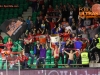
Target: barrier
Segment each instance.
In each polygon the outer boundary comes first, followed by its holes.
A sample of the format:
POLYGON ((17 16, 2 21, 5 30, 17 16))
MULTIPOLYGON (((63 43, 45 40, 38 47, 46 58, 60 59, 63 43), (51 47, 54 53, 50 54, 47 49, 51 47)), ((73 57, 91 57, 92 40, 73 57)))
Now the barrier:
MULTIPOLYGON (((100 75, 100 68, 83 68, 75 69, 77 68, 73 69, 71 68, 69 69, 48 69, 38 70, 40 69, 36 70, 21 70, 20 75, 100 75)), ((18 75, 18 72, 15 70, 10 70, 8 74, 9 75, 13 75, 11 74, 15 75, 18 75)), ((4 70, 0 70, 0 75, 6 75, 6 72, 4 70)))
POLYGON ((20 75, 20 62, 18 61, 19 62, 13 65, 13 64, 11 64, 12 61, 7 61, 7 60, 3 61, 0 60, 1 63, 4 63, 4 65, 3 66, 0 66, 1 70, 3 70, 3 72, 2 71, 0 71, 0 75, 12 75, 12 74, 9 74, 10 70, 13 69, 13 70, 16 70, 16 73, 17 75, 20 75), (9 64, 8 63, 9 63, 9 64), (4 72, 4 73, 3 73, 4 72))

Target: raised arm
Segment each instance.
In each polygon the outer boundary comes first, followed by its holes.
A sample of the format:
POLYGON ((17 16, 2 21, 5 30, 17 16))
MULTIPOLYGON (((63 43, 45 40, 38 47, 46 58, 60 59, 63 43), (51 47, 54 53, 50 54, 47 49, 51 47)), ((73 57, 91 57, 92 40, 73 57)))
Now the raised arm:
POLYGON ((50 41, 50 47, 53 51, 54 49, 53 47, 52 49, 51 43, 50 41))
POLYGON ((46 51, 48 48, 47 42, 46 41, 46 51))
POLYGON ((69 53, 65 51, 64 52, 69 55, 69 53))
POLYGON ((72 54, 75 54, 79 51, 76 51, 72 54))

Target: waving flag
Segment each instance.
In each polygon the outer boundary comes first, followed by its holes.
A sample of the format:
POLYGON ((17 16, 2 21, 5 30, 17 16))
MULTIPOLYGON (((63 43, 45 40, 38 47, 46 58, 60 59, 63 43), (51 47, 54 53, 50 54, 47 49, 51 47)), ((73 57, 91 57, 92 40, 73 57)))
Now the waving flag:
POLYGON ((11 20, 7 20, 4 22, 3 23, 0 27, 0 29, 4 32, 9 36, 11 37, 11 39, 15 41, 18 40, 18 39, 26 29, 27 26, 25 22, 21 22, 20 20, 16 19, 9 19, 11 20))

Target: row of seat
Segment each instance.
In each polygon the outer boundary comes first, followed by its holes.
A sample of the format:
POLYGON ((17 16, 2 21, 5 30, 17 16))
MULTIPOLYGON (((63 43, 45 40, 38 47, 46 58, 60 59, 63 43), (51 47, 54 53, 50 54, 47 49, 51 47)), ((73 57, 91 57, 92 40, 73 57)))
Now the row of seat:
POLYGON ((13 4, 20 4, 23 3, 21 4, 26 3, 27 0, 2 0, 4 1, 0 0, 0 4, 3 5, 7 4, 5 5, 13 4))
POLYGON ((76 8, 78 5, 79 4, 83 6, 85 2, 84 0, 54 0, 53 3, 54 8, 56 4, 60 5, 60 3, 66 4, 67 3, 73 4, 76 8))
POLYGON ((29 5, 27 4, 29 3, 24 3, 26 4, 20 4, 20 7, 16 8, 0 8, 0 23, 1 25, 4 20, 5 22, 5 19, 17 18, 18 16, 22 15, 22 14, 25 9, 26 11, 29 5))

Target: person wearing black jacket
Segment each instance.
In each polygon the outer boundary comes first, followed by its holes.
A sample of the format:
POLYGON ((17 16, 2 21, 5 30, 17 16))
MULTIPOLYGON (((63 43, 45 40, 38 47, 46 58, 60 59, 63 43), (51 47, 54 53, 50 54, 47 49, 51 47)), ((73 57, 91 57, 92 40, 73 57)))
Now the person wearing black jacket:
MULTIPOLYGON (((24 39, 25 51, 25 56, 30 57, 32 58, 31 63, 32 66, 34 60, 34 56, 30 53, 30 41, 28 40, 28 36, 26 34, 24 39)), ((26 61, 25 61, 25 66, 22 67, 25 68, 31 68, 28 66, 28 62, 26 61)))
POLYGON ((100 62, 100 49, 98 49, 96 45, 97 45, 98 42, 99 44, 98 35, 99 34, 95 34, 95 38, 93 38, 93 39, 89 48, 90 48, 90 50, 92 58, 91 59, 95 61, 96 60, 95 53, 96 51, 99 56, 99 61, 97 62, 100 62))

